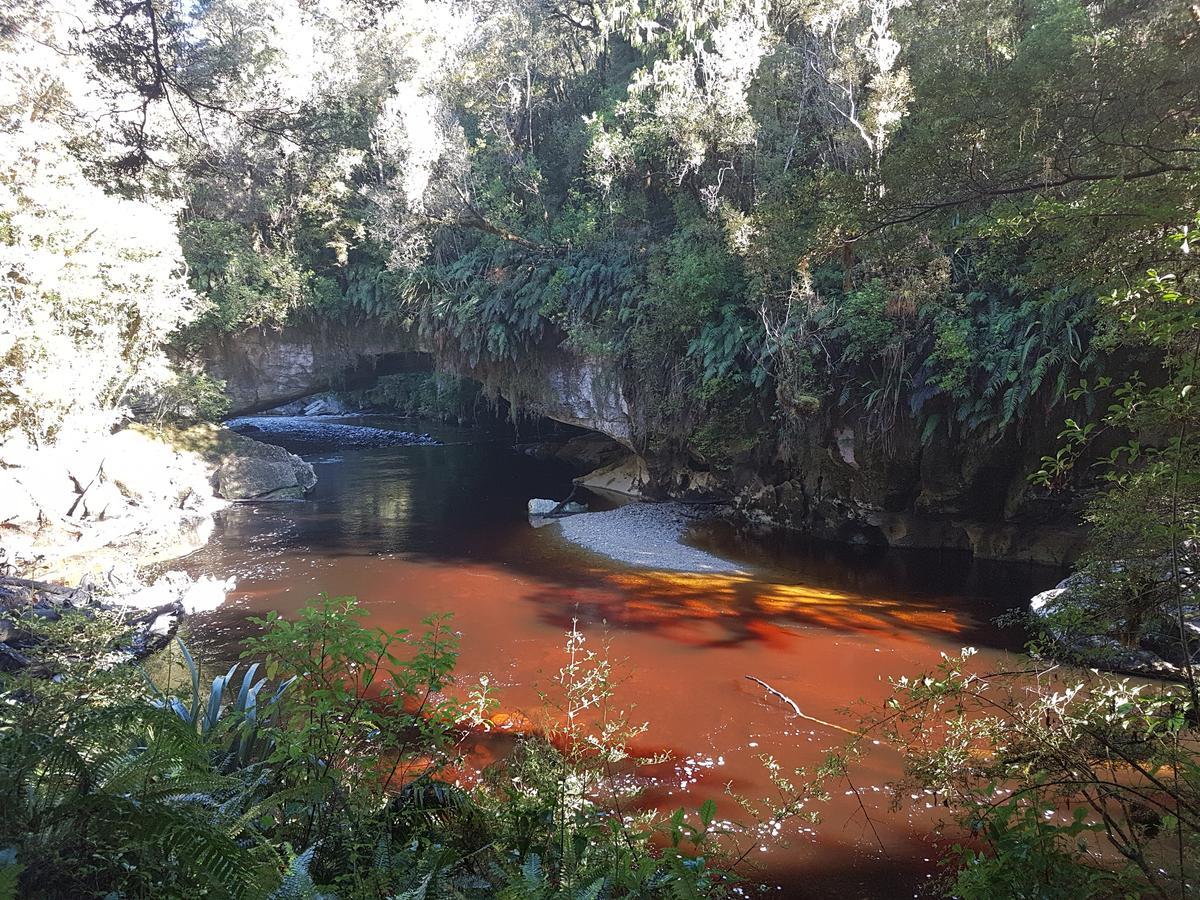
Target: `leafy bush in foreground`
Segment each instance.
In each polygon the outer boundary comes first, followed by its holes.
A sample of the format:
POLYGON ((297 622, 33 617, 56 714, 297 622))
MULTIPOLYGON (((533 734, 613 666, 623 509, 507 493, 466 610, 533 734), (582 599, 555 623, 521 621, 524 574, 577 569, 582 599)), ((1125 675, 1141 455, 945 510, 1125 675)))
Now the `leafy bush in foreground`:
POLYGON ((720 895, 726 878, 702 857, 716 808, 709 803, 694 823, 681 811, 667 822, 650 815, 613 816, 601 781, 625 755, 626 726, 589 729, 582 714, 608 701, 607 663, 582 650, 582 637, 573 632, 560 682, 567 724, 544 735, 520 737, 512 755, 469 789, 449 781, 460 741, 473 728, 483 728, 491 705, 485 682, 460 702, 444 692, 452 682, 458 642, 443 616, 428 619, 419 633, 367 628, 356 600, 321 596, 293 622, 271 615, 260 636, 246 642, 246 654, 258 659, 238 682, 234 668, 206 685, 186 648, 183 693, 139 682, 135 672, 65 664, 57 682, 22 675, 0 677, 0 897, 452 897, 591 898, 720 895))

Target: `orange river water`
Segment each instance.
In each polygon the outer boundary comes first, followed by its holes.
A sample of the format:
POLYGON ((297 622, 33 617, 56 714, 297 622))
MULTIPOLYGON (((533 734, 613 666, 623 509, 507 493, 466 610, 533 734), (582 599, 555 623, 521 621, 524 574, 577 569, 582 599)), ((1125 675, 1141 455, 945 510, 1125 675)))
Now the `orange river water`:
MULTIPOLYGON (((605 645, 622 679, 616 702, 650 725, 637 749, 670 754, 670 761, 654 767, 644 802, 668 810, 716 799, 719 819, 748 820, 729 792, 758 799, 773 794, 762 757, 771 755, 786 769, 812 767, 847 738, 842 732, 801 718, 745 676, 757 676, 797 702, 806 715, 851 729, 858 723, 846 710, 858 703, 879 704, 888 693, 887 678, 931 669, 944 654, 975 645, 984 665, 1021 646, 1021 636, 992 622, 1061 577, 1053 568, 977 563, 955 553, 906 553, 743 537, 716 525, 689 538, 700 547, 734 561, 743 574, 694 574, 631 568, 567 544, 556 527, 530 528, 524 509, 529 497, 563 497, 570 489, 569 472, 513 451, 510 440, 426 424, 447 445, 348 450, 309 456, 321 481, 306 502, 235 506, 223 515, 213 542, 186 562, 190 571, 239 579, 224 608, 192 620, 189 641, 210 660, 233 657, 247 617, 275 609, 287 616, 317 592, 357 596, 370 613, 370 622, 386 628, 415 627, 425 615, 451 611, 462 640, 458 679, 467 685, 486 673, 513 722, 542 719, 539 691, 547 691, 563 660, 564 635, 574 619, 594 649, 605 645)), ((892 898, 922 895, 950 838, 938 835, 937 809, 921 795, 893 810, 886 784, 901 773, 898 756, 881 746, 854 767, 853 781, 831 784, 829 801, 814 804, 819 824, 789 823, 776 838, 748 834, 747 871, 767 896, 892 898)), ((496 745, 481 741, 470 750, 475 763, 487 763, 496 745)))

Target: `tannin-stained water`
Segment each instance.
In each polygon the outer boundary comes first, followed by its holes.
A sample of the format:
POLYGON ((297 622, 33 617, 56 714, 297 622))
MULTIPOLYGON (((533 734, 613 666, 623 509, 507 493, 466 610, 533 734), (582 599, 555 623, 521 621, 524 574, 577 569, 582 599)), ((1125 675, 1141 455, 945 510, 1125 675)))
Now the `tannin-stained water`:
MULTIPOLYGON (((532 529, 524 511, 529 497, 563 498, 570 489, 569 471, 519 454, 503 439, 425 424, 447 445, 348 450, 312 456, 320 481, 306 502, 236 506, 225 513, 212 543, 188 562, 192 571, 239 579, 225 607, 192 621, 189 640, 210 660, 234 656, 248 616, 295 612, 318 592, 359 597, 373 624, 390 629, 416 626, 424 615, 451 611, 462 639, 458 679, 468 685, 487 673, 505 709, 541 721, 540 696, 562 664, 564 635, 574 619, 593 645, 606 644, 624 677, 617 700, 650 725, 639 750, 669 752, 644 800, 666 809, 717 800, 720 818, 747 820, 728 792, 754 798, 773 795, 762 757, 774 757, 785 769, 814 766, 847 735, 803 719, 745 677, 752 674, 791 697, 808 716, 854 729, 845 707, 880 703, 888 693, 887 678, 931 669, 943 654, 978 647, 984 664, 1021 644, 1021 635, 996 628, 992 621, 1061 577, 1054 569, 974 563, 958 554, 884 552, 780 540, 768 543, 739 540, 729 529, 709 528, 695 538, 702 547, 736 562, 745 574, 705 575, 630 568, 567 544, 556 526, 532 529)), ((897 755, 880 747, 852 770, 853 784, 836 783, 829 802, 815 804, 821 824, 785 828, 779 841, 756 841, 748 860, 777 897, 913 897, 934 873, 943 848, 933 833, 938 819, 923 798, 896 812, 883 785, 900 774, 897 755)), ((484 764, 495 749, 480 741, 471 758, 484 764)))

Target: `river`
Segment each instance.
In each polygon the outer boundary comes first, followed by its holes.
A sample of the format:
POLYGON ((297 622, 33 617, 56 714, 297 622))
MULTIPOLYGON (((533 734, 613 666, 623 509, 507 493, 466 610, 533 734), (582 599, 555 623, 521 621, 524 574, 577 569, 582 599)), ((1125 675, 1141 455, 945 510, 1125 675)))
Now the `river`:
MULTIPOLYGON (((1056 569, 974 562, 960 554, 900 552, 804 543, 795 539, 747 540, 716 526, 694 537, 699 547, 736 562, 740 574, 686 574, 631 568, 569 545, 554 525, 534 529, 524 511, 529 497, 563 498, 571 488, 568 470, 515 452, 508 437, 405 420, 395 427, 433 432, 445 445, 354 449, 310 455, 320 480, 307 502, 237 505, 223 514, 210 546, 187 560, 191 571, 239 579, 225 606, 190 622, 190 642, 210 661, 230 658, 247 627, 244 618, 274 610, 291 614, 318 592, 357 596, 370 612, 370 622, 386 628, 412 627, 431 613, 451 612, 462 636, 459 679, 469 684, 485 673, 499 690, 502 707, 539 720, 539 694, 561 665, 564 635, 575 619, 593 646, 606 645, 623 678, 617 699, 650 725, 642 750, 670 752, 671 762, 657 767, 646 801, 667 809, 716 799, 720 818, 746 820, 728 791, 755 799, 772 793, 762 757, 772 756, 786 768, 812 767, 846 735, 800 718, 745 676, 754 675, 795 700, 808 716, 853 728, 846 707, 880 702, 888 693, 887 678, 933 668, 942 654, 975 645, 986 662, 1020 646, 1021 636, 992 622, 1062 576, 1056 569)), ((837 783, 828 802, 815 804, 820 824, 788 826, 777 840, 757 841, 748 859, 752 876, 772 885, 773 897, 914 897, 935 873, 942 842, 925 798, 894 812, 884 785, 899 773, 899 758, 881 747, 855 768, 853 787, 837 783)), ((495 750, 480 742, 470 758, 482 765, 495 750)))

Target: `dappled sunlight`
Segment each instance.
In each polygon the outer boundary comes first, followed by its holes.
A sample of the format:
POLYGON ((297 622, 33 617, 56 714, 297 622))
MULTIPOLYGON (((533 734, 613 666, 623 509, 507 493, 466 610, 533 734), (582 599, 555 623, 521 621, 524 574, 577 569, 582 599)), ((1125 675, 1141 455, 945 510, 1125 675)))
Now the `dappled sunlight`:
POLYGON ((763 624, 804 626, 851 632, 883 632, 900 635, 921 631, 953 636, 963 631, 964 624, 957 613, 929 603, 918 604, 904 597, 866 596, 812 584, 764 582, 745 574, 723 574, 635 571, 609 575, 608 579, 629 595, 622 611, 614 611, 614 618, 626 625, 679 624, 688 620, 762 620, 763 624))

